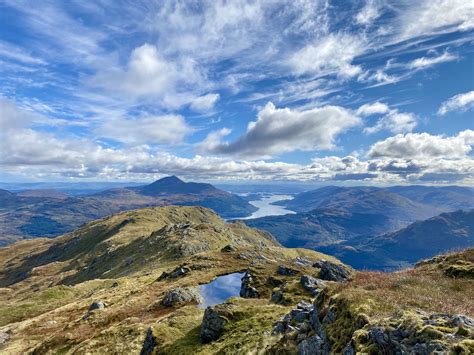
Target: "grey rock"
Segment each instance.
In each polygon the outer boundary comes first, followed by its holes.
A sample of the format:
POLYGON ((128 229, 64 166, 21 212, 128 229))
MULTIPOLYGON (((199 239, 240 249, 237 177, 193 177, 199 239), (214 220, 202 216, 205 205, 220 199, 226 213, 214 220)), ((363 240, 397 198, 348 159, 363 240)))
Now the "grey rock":
POLYGON ((324 353, 322 348, 323 342, 321 338, 317 335, 316 335, 309 337, 299 343, 298 348, 298 355, 317 355, 322 354, 324 353))
POLYGON ((102 310, 106 308, 106 306, 104 302, 102 301, 94 301, 89 307, 88 312, 81 318, 84 320, 88 319, 94 311, 98 310, 102 310))
POLYGON ((204 302, 202 295, 201 295, 198 287, 179 287, 166 293, 161 303, 167 307, 171 307, 181 305, 181 304, 194 302, 198 304, 204 302))
POLYGON ((90 312, 94 310, 100 309, 104 309, 106 306, 104 302, 102 301, 94 301, 90 306, 88 310, 90 312))
POLYGON ((350 278, 352 273, 351 269, 346 266, 337 264, 327 261, 322 261, 321 264, 319 277, 324 280, 335 281, 341 282, 346 280, 350 278))
POLYGON ((326 287, 326 285, 324 282, 313 277, 308 275, 302 275, 300 279, 300 281, 304 289, 311 292, 313 296, 316 296, 322 289, 326 287))
POLYGON ((0 345, 4 344, 8 341, 10 337, 10 333, 7 331, 0 331, 0 345))
POLYGON ((280 287, 280 289, 273 291, 272 290, 271 300, 272 302, 277 303, 277 304, 282 302, 284 299, 284 297, 282 289, 280 287))
POLYGON ((216 340, 221 336, 224 331, 226 325, 229 321, 229 317, 231 313, 230 305, 224 304, 211 307, 207 307, 204 313, 203 319, 200 332, 200 339, 203 344, 209 343, 216 340))
POLYGON ((312 266, 313 264, 313 262, 303 257, 298 256, 297 258, 296 256, 294 263, 299 266, 312 266))
POLYGON ((285 276, 293 276, 297 274, 298 274, 298 270, 293 269, 288 267, 286 267, 282 265, 281 264, 278 268, 278 274, 285 276))
POLYGON ((160 281, 170 279, 174 279, 179 278, 185 275, 191 271, 191 268, 190 268, 186 266, 180 266, 169 272, 163 272, 156 281, 160 281))
POLYGON ((226 253, 235 251, 237 250, 235 246, 229 244, 229 245, 224 246, 221 250, 221 251, 226 253))
POLYGON ((241 280, 242 280, 240 291, 240 297, 247 298, 257 298, 259 297, 259 293, 257 289, 256 288, 252 286, 253 282, 253 278, 250 272, 246 271, 244 275, 241 280))
POLYGON ((355 355, 356 353, 354 348, 351 342, 349 342, 343 350, 343 355, 355 355))
POLYGON ((306 310, 298 309, 294 309, 290 311, 291 319, 298 323, 304 322, 305 320, 309 320, 310 314, 310 312, 306 310))
POLYGON ((152 354, 153 351, 157 344, 156 339, 156 338, 153 334, 151 327, 149 327, 141 350, 140 355, 148 355, 152 354))
POLYGON ((450 322, 453 326, 470 328, 474 329, 474 320, 466 316, 462 315, 456 315, 451 318, 451 322, 450 322))
POLYGON ((281 321, 277 321, 274 326, 272 333, 272 335, 283 334, 285 332, 286 328, 285 322, 281 321))

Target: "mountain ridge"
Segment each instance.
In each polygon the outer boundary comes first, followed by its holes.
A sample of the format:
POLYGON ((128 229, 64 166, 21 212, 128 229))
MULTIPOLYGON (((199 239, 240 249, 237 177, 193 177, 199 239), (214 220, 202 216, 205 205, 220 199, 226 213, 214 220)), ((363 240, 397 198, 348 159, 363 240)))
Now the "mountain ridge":
POLYGON ((126 210, 154 206, 177 205, 195 205, 212 208, 222 216, 228 218, 245 217, 257 209, 237 196, 216 188, 209 184, 185 182, 174 176, 157 180, 151 184, 124 188, 114 188, 90 195, 78 196, 68 196, 58 193, 31 190, 26 192, 12 193, 6 190, 0 190, 0 223, 3 233, 0 237, 0 246, 7 244, 20 239, 42 236, 53 237, 72 230, 89 221, 126 210))

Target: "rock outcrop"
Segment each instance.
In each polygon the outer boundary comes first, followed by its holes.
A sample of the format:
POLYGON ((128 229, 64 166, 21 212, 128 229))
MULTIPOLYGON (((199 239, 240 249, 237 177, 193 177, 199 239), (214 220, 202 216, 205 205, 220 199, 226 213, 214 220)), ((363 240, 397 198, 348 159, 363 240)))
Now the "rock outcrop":
POLYGON ((153 333, 153 330, 149 327, 146 334, 142 349, 141 348, 140 355, 148 355, 152 354, 154 349, 157 345, 156 338, 153 333))
POLYGON ((324 280, 341 282, 349 279, 353 273, 352 269, 344 265, 340 264, 333 263, 329 261, 324 260, 320 262, 313 265, 320 268, 319 278, 324 280))
POLYGON ((184 276, 191 271, 191 268, 190 268, 186 266, 180 266, 169 272, 163 272, 157 280, 158 281, 180 278, 180 277, 184 276))
POLYGON ((98 310, 102 310, 106 308, 106 304, 102 301, 98 300, 100 301, 95 301, 90 305, 88 310, 86 314, 84 315, 82 319, 85 320, 89 318, 93 312, 98 310))
POLYGON ((224 331, 225 327, 229 321, 232 316, 232 304, 220 304, 213 307, 207 307, 204 313, 203 319, 200 332, 200 338, 202 343, 209 343, 216 340, 221 336, 224 331))
POLYGON ((326 287, 326 284, 322 281, 311 276, 307 275, 302 275, 300 279, 301 284, 305 290, 311 292, 313 296, 316 296, 320 291, 326 287))
POLYGON ((202 295, 201 295, 198 287, 178 287, 166 293, 161 303, 163 306, 170 307, 178 306, 187 303, 195 303, 199 304, 204 301, 202 295))
POLYGON ((282 265, 281 264, 278 268, 278 274, 284 276, 293 276, 298 274, 298 270, 293 269, 282 265))
POLYGON ((254 280, 252 275, 251 275, 250 271, 247 270, 242 278, 242 280, 240 292, 240 297, 247 298, 257 298, 260 296, 258 290, 253 286, 254 280))
POLYGON ((395 314, 391 317, 376 321, 371 321, 363 314, 352 315, 343 300, 331 299, 325 308, 320 310, 318 305, 321 300, 317 300, 312 304, 301 302, 280 320, 275 323, 272 335, 284 334, 280 344, 291 343, 300 355, 342 353, 347 355, 354 354, 414 354, 427 355, 435 353, 457 353, 466 354, 474 352, 474 321, 468 317, 462 315, 432 314, 422 311, 410 312, 406 311, 395 314))

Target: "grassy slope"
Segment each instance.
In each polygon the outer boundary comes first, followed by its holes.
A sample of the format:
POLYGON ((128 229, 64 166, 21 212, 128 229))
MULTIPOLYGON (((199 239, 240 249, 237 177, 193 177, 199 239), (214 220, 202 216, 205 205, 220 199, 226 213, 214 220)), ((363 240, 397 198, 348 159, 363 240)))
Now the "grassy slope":
MULTIPOLYGON (((269 299, 273 285, 268 283, 269 276, 275 275, 279 264, 292 265, 296 257, 304 257, 314 261, 324 258, 335 260, 316 252, 298 249, 283 249, 267 234, 253 230, 240 223, 226 223, 208 209, 193 207, 163 207, 126 212, 91 223, 74 232, 52 240, 42 239, 20 242, 0 250, 0 291, 3 301, 0 307, 0 331, 11 331, 11 338, 2 351, 23 352, 34 348, 40 351, 55 350, 101 353, 119 349, 124 352, 140 350, 148 326, 169 330, 169 339, 162 339, 164 344, 177 341, 176 334, 184 333, 179 346, 189 350, 186 341, 205 352, 220 346, 237 346, 242 340, 236 333, 221 344, 213 344, 202 347, 196 343, 196 328, 202 318, 203 310, 191 305, 178 311, 184 313, 183 323, 179 325, 172 319, 182 314, 158 305, 167 290, 179 286, 192 286, 209 282, 217 276, 251 268, 255 276, 255 284, 264 297, 260 302, 240 300, 241 319, 235 326, 241 334, 249 333, 258 343, 267 329, 289 308, 269 303, 269 299), (163 271, 168 271, 181 264, 197 267, 188 276, 174 280, 156 281, 163 271), (97 299, 103 300, 108 306, 104 311, 94 313, 87 321, 81 319, 90 304, 97 299), (222 253, 221 248, 229 244, 235 246, 235 251, 222 253), (263 315, 257 312, 262 309, 267 310, 263 315), (113 282, 118 282, 118 287, 112 287, 113 282)), ((293 266, 304 272, 314 272, 313 267, 293 266)))

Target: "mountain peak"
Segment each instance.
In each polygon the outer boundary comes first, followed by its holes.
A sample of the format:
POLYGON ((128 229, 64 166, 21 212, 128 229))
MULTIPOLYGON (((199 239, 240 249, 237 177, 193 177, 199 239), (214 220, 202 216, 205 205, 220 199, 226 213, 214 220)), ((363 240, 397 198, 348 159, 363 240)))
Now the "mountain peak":
POLYGON ((180 184, 184 184, 185 182, 174 175, 170 176, 168 176, 155 181, 149 185, 161 184, 160 185, 180 184))

